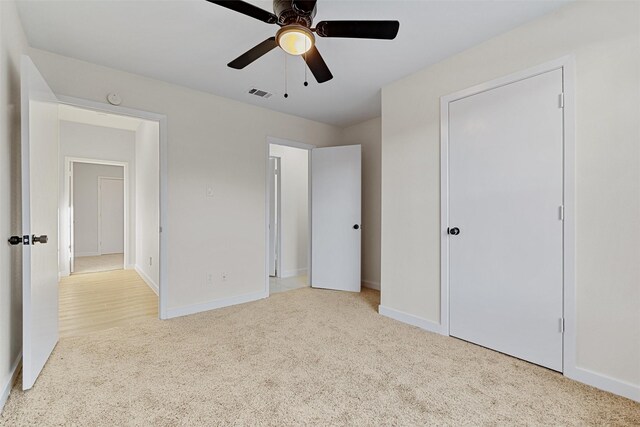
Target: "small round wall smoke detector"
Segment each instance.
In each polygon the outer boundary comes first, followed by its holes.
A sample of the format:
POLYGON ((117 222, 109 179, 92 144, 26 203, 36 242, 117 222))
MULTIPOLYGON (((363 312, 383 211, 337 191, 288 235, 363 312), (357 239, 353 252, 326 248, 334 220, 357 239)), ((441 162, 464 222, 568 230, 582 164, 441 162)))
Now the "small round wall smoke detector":
POLYGON ((107 95, 107 99, 110 104, 115 105, 117 106, 121 104, 122 101, 120 96, 118 94, 114 93, 111 93, 107 95))

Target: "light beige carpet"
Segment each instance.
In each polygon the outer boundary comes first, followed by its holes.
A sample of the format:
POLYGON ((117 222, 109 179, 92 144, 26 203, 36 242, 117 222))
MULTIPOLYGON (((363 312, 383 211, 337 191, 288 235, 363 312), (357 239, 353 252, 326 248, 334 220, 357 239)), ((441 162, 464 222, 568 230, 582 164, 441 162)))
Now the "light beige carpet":
POLYGON ((357 294, 306 288, 276 294, 265 300, 168 321, 144 320, 137 324, 61 340, 32 391, 24 393, 15 386, 0 419, 2 425, 162 426, 243 425, 566 425, 640 425, 640 404, 573 382, 556 373, 471 344, 427 332, 376 314, 379 294, 369 289, 357 294))
POLYGON ((74 274, 110 271, 124 268, 124 254, 121 253, 117 254, 110 254, 97 256, 77 257, 75 258, 74 269, 74 274))

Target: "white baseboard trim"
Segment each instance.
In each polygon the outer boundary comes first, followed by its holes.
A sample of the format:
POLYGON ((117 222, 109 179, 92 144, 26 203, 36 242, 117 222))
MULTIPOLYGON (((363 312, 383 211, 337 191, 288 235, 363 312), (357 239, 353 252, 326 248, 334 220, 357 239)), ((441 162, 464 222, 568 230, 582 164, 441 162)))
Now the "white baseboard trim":
POLYGON ((282 278, 296 277, 299 276, 307 275, 307 269, 305 268, 306 269, 291 270, 287 271, 283 271, 279 277, 282 278))
POLYGON ((137 266, 133 264, 126 264, 124 267, 125 270, 133 270, 137 268, 137 266))
POLYGON ((211 310, 245 303, 269 297, 267 292, 263 290, 258 292, 226 298, 219 299, 203 303, 195 304, 187 306, 175 308, 169 308, 167 311, 167 318, 173 318, 202 312, 211 310))
POLYGON ((367 288, 376 290, 380 291, 380 283, 378 282, 369 281, 365 280, 362 280, 362 286, 367 288))
POLYGON ((137 265, 136 264, 135 269, 135 270, 140 276, 143 280, 153 291, 156 295, 159 295, 159 288, 157 284, 137 265))
POLYGON ((2 390, 2 394, 0 394, 0 412, 1 414, 7 400, 18 375, 22 366, 22 352, 20 352, 14 361, 11 368, 11 374, 3 386, 2 390))
POLYGON ((382 315, 399 321, 410 325, 415 326, 428 331, 440 334, 441 332, 441 325, 435 322, 412 315, 404 312, 379 305, 378 313, 382 315))
POLYGON ((640 385, 636 385, 585 369, 583 368, 575 367, 573 368, 565 368, 564 375, 568 378, 611 393, 622 396, 640 403, 640 385))
MULTIPOLYGON (((587 369, 577 367, 573 368, 566 367, 563 374, 568 378, 596 388, 640 402, 640 385, 636 385, 601 374, 596 373, 587 369)), ((380 305, 378 310, 381 315, 415 326, 428 331, 449 336, 443 332, 440 324, 397 310, 380 305)))
POLYGON ((80 253, 76 253, 73 255, 77 258, 78 257, 99 256, 102 255, 98 252, 81 252, 80 253))

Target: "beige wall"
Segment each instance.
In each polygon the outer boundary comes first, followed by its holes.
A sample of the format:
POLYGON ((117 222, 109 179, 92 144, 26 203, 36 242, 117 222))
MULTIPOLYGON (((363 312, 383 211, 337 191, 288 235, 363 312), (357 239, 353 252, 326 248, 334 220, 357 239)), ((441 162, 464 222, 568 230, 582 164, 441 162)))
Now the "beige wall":
POLYGON ((153 289, 158 293, 159 275, 159 151, 159 126, 158 122, 142 121, 135 133, 135 253, 135 268, 153 289))
POLYGON ((20 161, 20 56, 27 46, 25 37, 13 2, 0 1, 0 235, 3 239, 0 243, 0 411, 10 387, 11 375, 21 353, 22 325, 21 260, 22 246, 9 246, 5 241, 9 236, 21 234, 20 161))
POLYGON ((381 118, 376 118, 343 129, 341 139, 342 143, 346 145, 353 144, 362 144, 362 268, 361 274, 363 285, 376 289, 380 289, 380 227, 381 205, 381 118))
POLYGON ((167 115, 168 139, 168 205, 167 222, 163 231, 167 233, 168 291, 168 310, 211 302, 217 300, 262 292, 264 288, 265 262, 265 143, 267 135, 322 146, 334 144, 339 140, 339 128, 249 105, 170 84, 38 50, 30 49, 30 55, 55 93, 102 102, 110 91, 118 93, 123 99, 123 106, 167 115), (214 197, 206 197, 207 187, 213 187, 214 197), (207 274, 212 274, 213 284, 207 284, 207 274), (224 272, 227 280, 221 280, 224 272))
POLYGON ((640 385, 640 20, 640 2, 577 2, 527 25, 520 27, 383 88, 382 95, 382 305, 434 322, 439 322, 440 281, 439 98, 450 93, 570 54, 576 58, 576 118, 577 328, 577 365, 581 368, 631 384, 640 385))

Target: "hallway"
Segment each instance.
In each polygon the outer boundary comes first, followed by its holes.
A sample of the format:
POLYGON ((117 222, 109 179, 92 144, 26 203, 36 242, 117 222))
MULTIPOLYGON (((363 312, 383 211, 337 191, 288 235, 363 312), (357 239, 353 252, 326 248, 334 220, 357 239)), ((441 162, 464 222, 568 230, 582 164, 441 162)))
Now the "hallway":
POLYGON ((120 326, 126 326, 141 320, 158 317, 158 297, 140 277, 134 270, 116 270, 107 272, 80 274, 63 278, 60 282, 59 309, 59 328, 60 338, 80 335, 120 326))

